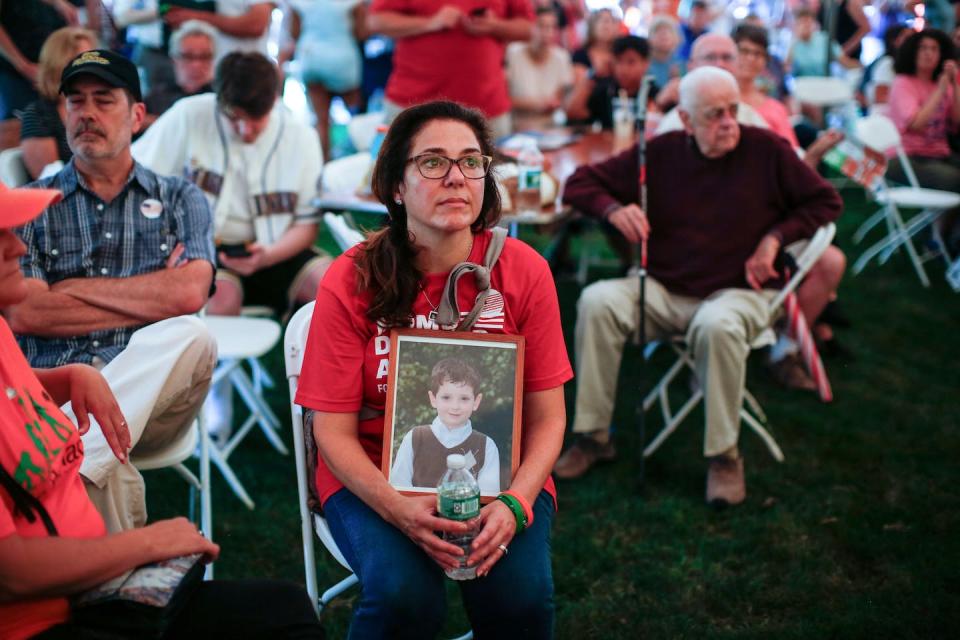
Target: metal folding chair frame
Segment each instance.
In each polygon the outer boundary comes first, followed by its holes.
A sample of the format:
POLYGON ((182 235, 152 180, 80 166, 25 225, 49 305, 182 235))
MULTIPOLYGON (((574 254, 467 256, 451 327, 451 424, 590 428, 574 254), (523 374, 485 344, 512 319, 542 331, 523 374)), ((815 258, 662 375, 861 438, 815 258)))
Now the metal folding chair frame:
MULTIPOLYGON (((650 457, 679 426, 684 420, 703 399, 704 393, 700 384, 676 412, 672 407, 669 396, 669 386, 683 370, 689 370, 695 375, 694 359, 683 337, 677 336, 668 341, 677 358, 661 379, 646 395, 643 402, 643 410, 647 411, 659 402, 664 425, 660 432, 644 447, 643 456, 650 457)), ((799 284, 830 244, 836 232, 835 224, 830 223, 818 229, 805 248, 796 259, 797 268, 788 281, 768 305, 771 325, 785 299, 799 284)), ((779 462, 784 461, 784 454, 772 435, 766 430, 767 417, 755 396, 745 387, 743 405, 740 409, 740 418, 763 440, 773 457, 779 462)), ((773 330, 769 328, 753 343, 752 348, 758 348, 772 343, 767 337, 773 330)), ((648 345, 641 357, 648 359, 659 344, 655 342, 648 345)))

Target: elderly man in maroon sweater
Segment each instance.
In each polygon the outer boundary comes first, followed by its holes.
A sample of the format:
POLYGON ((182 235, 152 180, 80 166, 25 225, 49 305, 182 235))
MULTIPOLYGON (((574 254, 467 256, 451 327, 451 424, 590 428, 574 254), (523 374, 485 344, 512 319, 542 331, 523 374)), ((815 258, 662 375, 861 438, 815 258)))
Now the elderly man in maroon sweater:
MULTIPOLYGON (((680 84, 680 113, 686 130, 664 134, 648 142, 648 213, 639 209, 637 148, 598 164, 579 168, 567 182, 563 200, 587 215, 607 220, 633 242, 649 236, 649 276, 646 282, 646 329, 648 337, 684 333, 693 351, 698 377, 704 389, 706 420, 704 455, 708 458, 707 501, 713 504, 739 504, 746 496, 742 459, 738 451, 739 422, 749 345, 769 323, 767 304, 779 283, 774 262, 782 246, 811 236, 816 228, 838 217, 843 203, 834 189, 798 158, 788 143, 769 131, 736 123, 739 92, 735 78, 724 69, 700 68, 687 75, 680 84)), ((578 439, 558 461, 554 471, 561 477, 579 477, 597 461, 615 456, 609 432, 622 347, 638 322, 638 289, 636 277, 597 282, 584 290, 579 301, 575 343, 578 385, 574 426, 578 439)))

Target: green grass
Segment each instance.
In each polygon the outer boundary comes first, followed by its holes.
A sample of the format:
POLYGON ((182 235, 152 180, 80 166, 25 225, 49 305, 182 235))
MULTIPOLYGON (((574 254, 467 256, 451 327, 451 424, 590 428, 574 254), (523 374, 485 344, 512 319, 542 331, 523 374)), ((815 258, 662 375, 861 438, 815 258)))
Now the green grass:
MULTIPOLYGON (((827 360, 836 399, 830 406, 819 403, 813 395, 782 390, 766 377, 759 358, 752 358, 748 383, 768 413, 771 431, 787 455, 783 465, 775 462, 755 435, 745 431, 740 444, 746 458, 748 500, 742 507, 718 512, 703 505, 702 412, 695 412, 648 463, 645 486, 638 490, 634 400, 638 383, 637 351, 630 347, 624 360, 614 424, 620 457, 578 481, 559 483, 560 510, 553 533, 557 638, 797 638, 954 637, 960 626, 960 493, 957 489, 960 450, 957 357, 960 345, 960 297, 944 283, 942 263, 929 264, 933 287, 923 290, 904 257, 896 256, 884 267, 871 266, 860 276, 847 275, 841 289, 842 304, 855 325, 838 337, 857 354, 855 360, 827 360)), ((215 570, 221 578, 260 576, 304 581, 293 460, 274 454, 260 434, 252 433, 234 456, 234 467, 258 504, 255 511, 246 511, 214 470, 215 537, 224 550, 215 570)), ((151 518, 185 512, 187 489, 171 472, 160 471, 147 474, 151 518)), ((852 232, 870 211, 859 194, 847 192, 847 209, 839 224, 838 242, 852 260, 860 253, 849 244, 852 232)), ((331 639, 345 636, 356 589, 335 601, 322 619, 331 639)), ((567 343, 571 349, 578 286, 563 280, 558 284, 567 343)), ((280 417, 289 416, 279 348, 266 360, 281 384, 269 399, 280 417)), ((320 547, 318 551, 320 584, 327 587, 345 574, 320 547)), ((468 626, 452 585, 448 636, 461 634, 468 626)), ((665 353, 656 355, 645 376, 648 386, 669 362, 665 353)), ((567 386, 568 415, 572 416, 574 383, 567 386)), ((547 238, 530 233, 529 242, 543 247, 547 238)), ((648 435, 661 421, 651 412, 648 435)), ((613 275, 599 270, 592 277, 613 275)))

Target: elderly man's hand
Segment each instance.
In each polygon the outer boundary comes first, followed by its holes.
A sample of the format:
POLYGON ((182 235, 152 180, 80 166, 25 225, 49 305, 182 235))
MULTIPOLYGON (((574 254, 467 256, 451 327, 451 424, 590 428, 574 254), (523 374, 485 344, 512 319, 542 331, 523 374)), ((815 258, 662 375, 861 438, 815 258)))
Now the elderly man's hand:
POLYGON ((765 282, 778 276, 774 264, 781 245, 780 241, 776 236, 767 234, 760 242, 753 254, 745 263, 745 276, 748 283, 753 289, 760 291, 765 282))
POLYGON ((648 220, 642 209, 637 204, 629 204, 613 211, 608 215, 607 220, 622 233, 627 240, 636 244, 648 238, 650 233, 650 228, 648 220))

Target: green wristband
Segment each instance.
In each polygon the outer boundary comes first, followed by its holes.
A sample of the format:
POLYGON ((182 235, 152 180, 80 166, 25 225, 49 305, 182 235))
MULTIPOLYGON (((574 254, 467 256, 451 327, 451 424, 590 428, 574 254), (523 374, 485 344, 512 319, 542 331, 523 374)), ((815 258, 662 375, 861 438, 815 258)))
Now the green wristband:
POLYGON ((526 514, 522 506, 516 498, 507 494, 499 494, 496 499, 505 504, 513 514, 516 520, 516 529, 515 533, 518 534, 525 530, 527 523, 527 519, 526 514))

